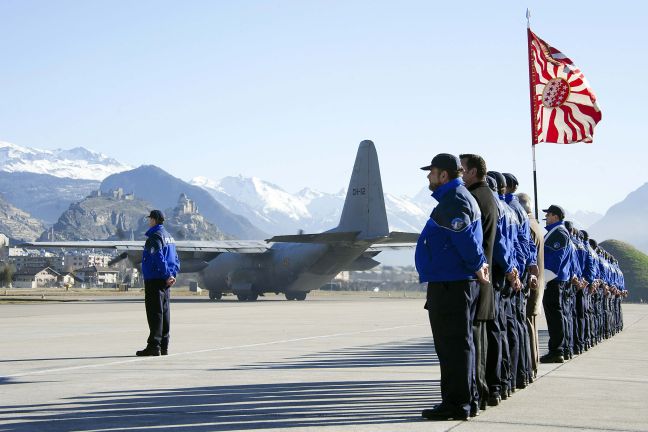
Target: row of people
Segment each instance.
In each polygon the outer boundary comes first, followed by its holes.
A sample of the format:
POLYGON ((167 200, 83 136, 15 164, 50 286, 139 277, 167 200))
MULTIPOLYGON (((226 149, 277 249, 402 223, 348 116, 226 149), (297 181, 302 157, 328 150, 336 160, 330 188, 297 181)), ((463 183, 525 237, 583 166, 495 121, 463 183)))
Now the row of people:
POLYGON ((420 281, 428 283, 426 304, 440 366, 442 404, 422 412, 423 418, 436 420, 463 419, 478 415, 480 410, 498 405, 517 389, 524 388, 536 378, 539 357, 537 317, 540 313, 540 305, 544 305, 550 335, 549 352, 541 361, 557 361, 565 356, 580 353, 604 336, 618 330, 621 322, 620 301, 616 303, 610 285, 622 290, 622 274, 612 260, 603 260, 604 276, 594 272, 594 262, 581 241, 581 249, 569 235, 561 217, 555 218, 558 206, 547 208, 547 234, 543 235, 538 221, 533 218, 530 200, 526 194, 516 194, 519 182, 513 174, 488 171, 483 157, 472 154, 454 155, 443 153, 434 157, 430 165, 420 168, 426 171, 433 198, 438 202, 420 236, 416 249, 415 259, 420 281), (599 287, 605 291, 605 301, 598 299, 599 287), (605 277, 607 282, 592 285, 605 277), (585 294, 585 288, 594 294, 585 294))
POLYGON ((547 209, 548 235, 546 247, 548 251, 548 268, 552 276, 545 290, 544 305, 549 334, 549 352, 541 358, 541 362, 552 363, 561 363, 565 360, 582 353, 603 340, 615 334, 623 328, 621 301, 627 294, 623 274, 616 259, 599 245, 586 231, 576 229, 570 221, 564 221, 565 213, 561 206, 553 205, 547 209))

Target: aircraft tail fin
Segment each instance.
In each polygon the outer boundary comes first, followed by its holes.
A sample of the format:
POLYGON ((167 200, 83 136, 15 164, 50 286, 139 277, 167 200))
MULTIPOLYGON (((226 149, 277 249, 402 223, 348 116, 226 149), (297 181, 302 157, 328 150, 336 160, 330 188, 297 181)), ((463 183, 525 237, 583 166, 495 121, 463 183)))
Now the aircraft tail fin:
POLYGON ((388 236, 389 231, 377 153, 373 141, 365 140, 360 143, 356 157, 343 209, 338 227, 331 231, 336 232, 359 232, 357 239, 370 239, 388 236))

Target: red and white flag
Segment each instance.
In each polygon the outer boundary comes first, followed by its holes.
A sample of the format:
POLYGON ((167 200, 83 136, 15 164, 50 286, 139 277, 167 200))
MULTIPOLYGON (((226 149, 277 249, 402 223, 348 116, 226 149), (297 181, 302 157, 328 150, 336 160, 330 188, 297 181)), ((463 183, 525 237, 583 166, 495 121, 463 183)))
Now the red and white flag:
POLYGON ((587 80, 577 66, 565 55, 545 42, 528 29, 529 66, 532 119, 533 145, 541 142, 565 144, 582 142, 591 143, 593 138, 594 128, 601 119, 601 112, 596 103, 596 97, 587 80))

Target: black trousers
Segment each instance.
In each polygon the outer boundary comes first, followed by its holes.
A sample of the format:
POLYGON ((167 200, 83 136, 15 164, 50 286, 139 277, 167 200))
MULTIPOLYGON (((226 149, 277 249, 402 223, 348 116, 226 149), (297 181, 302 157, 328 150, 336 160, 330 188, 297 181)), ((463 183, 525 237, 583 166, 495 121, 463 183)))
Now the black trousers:
POLYGON ((473 340, 475 347, 475 369, 476 385, 474 389, 476 393, 472 399, 478 401, 487 400, 489 395, 489 388, 486 377, 487 359, 487 354, 489 349, 487 333, 487 327, 489 320, 485 321, 477 320, 473 323, 473 340))
POLYGON ((518 385, 525 381, 528 381, 531 374, 531 351, 529 343, 529 335, 526 320, 526 310, 527 298, 524 289, 516 294, 517 302, 516 319, 518 330, 518 342, 519 356, 516 382, 518 385))
POLYGON ((564 355, 573 354, 574 350, 574 333, 575 327, 574 323, 575 307, 575 287, 569 283, 567 283, 564 290, 562 291, 563 297, 562 309, 565 323, 565 340, 564 355))
POLYGON ((583 340, 584 348, 590 344, 591 340, 591 324, 592 326, 591 317, 591 295, 588 288, 583 289, 583 340))
POLYGON ((170 326, 170 288, 166 286, 166 281, 162 279, 153 279, 149 280, 145 280, 145 303, 147 319, 150 332, 147 342, 147 346, 157 348, 168 349, 170 326))
POLYGON ((500 307, 499 320, 501 333, 502 349, 502 358, 500 371, 501 383, 501 393, 511 388, 512 361, 511 356, 511 347, 509 343, 508 330, 508 317, 511 307, 511 288, 507 286, 501 294, 500 301, 500 307))
POLYGON ((518 324, 516 314, 518 307, 519 298, 516 293, 512 293, 509 299, 509 302, 505 303, 507 333, 509 352, 509 362, 510 366, 509 379, 509 388, 515 388, 517 381, 517 375, 520 350, 518 330, 518 324))
POLYGON ((574 347, 576 351, 584 350, 585 342, 585 331, 586 325, 585 321, 586 303, 585 293, 583 289, 577 289, 575 296, 575 315, 574 320, 575 324, 574 335, 574 347))
POLYGON ((473 322, 475 315, 476 304, 479 294, 479 285, 477 281, 464 280, 448 282, 428 282, 426 309, 427 308, 441 371, 441 384, 442 404, 449 409, 456 410, 461 410, 468 414, 475 390, 475 349, 473 341, 473 322))
POLYGON ((566 340, 565 333, 566 321, 563 312, 563 302, 568 282, 561 282, 554 279, 546 284, 543 299, 543 303, 547 324, 549 336, 548 349, 551 354, 558 354, 562 355, 566 347, 566 340))
POLYGON ((495 319, 486 322, 487 332, 487 346, 486 379, 489 390, 489 395, 495 396, 500 394, 502 382, 501 371, 502 373, 503 341, 506 337, 505 323, 503 323, 502 317, 501 294, 500 290, 495 290, 495 319))

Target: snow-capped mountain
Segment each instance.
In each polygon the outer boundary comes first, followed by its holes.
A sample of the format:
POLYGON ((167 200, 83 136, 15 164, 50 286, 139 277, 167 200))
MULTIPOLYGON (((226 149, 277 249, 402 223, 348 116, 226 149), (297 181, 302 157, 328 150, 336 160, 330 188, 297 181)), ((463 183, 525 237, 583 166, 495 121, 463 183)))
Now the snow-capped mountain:
MULTIPOLYGON (((302 230, 309 233, 323 231, 335 227, 339 221, 346 194, 344 190, 337 193, 326 193, 307 188, 292 194, 275 185, 256 178, 239 177, 226 177, 219 181, 215 181, 202 177, 195 178, 189 182, 210 192, 215 198, 232 211, 246 217, 256 226, 271 234, 286 234, 302 230)), ((385 194, 386 209, 391 230, 419 232, 428 217, 429 211, 422 208, 410 198, 403 196, 398 197, 390 194, 385 194)))
POLYGON ((61 178, 94 180, 100 181, 112 174, 128 170, 132 168, 102 154, 79 147, 67 150, 66 149, 44 150, 20 146, 11 143, 0 141, 0 171, 9 172, 27 172, 41 174, 47 174, 61 178))
POLYGON ((272 234, 280 232, 284 233, 307 228, 302 224, 314 218, 307 207, 306 202, 275 185, 255 177, 249 178, 239 177, 226 177, 217 182, 203 177, 194 178, 190 183, 201 187, 209 192, 216 200, 220 202, 231 211, 245 217, 262 230, 272 234))

